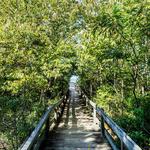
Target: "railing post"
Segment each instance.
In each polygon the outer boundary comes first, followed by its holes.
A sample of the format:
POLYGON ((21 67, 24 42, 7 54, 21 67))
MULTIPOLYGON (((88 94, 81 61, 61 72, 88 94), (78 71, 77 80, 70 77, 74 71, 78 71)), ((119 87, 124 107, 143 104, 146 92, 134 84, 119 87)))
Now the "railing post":
MULTIPOLYGON (((104 119, 102 115, 101 116, 101 131, 103 138, 105 136, 105 132, 104 123, 104 119)), ((102 110, 104 111, 103 108, 102 110)))
POLYGON ((63 113, 63 112, 65 105, 67 97, 65 96, 60 106, 60 117, 63 113))
POLYGON ((121 141, 121 150, 125 149, 124 148, 124 145, 122 139, 121 141))
POLYGON ((84 99, 85 99, 86 106, 88 106, 88 99, 86 95, 84 95, 84 99))
POLYGON ((93 109, 93 121, 95 125, 96 123, 96 106, 97 108, 96 104, 94 104, 93 109))
POLYGON ((50 119, 49 116, 46 122, 46 130, 45 128, 46 132, 45 130, 45 135, 47 138, 49 133, 50 121, 49 123, 50 119))
POLYGON ((64 106, 64 100, 63 100, 61 105, 60 108, 60 115, 62 115, 64 106))
POLYGON ((69 97, 69 90, 68 88, 67 93, 65 99, 66 101, 69 97))
POLYGON ((57 108, 55 108, 54 111, 54 118, 56 122, 57 120, 57 108))

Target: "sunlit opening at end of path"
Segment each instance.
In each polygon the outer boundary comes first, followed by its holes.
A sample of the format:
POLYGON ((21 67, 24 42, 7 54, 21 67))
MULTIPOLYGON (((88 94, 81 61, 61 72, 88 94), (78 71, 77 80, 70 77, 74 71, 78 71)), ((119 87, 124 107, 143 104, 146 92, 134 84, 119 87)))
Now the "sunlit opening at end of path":
POLYGON ((69 85, 69 89, 75 89, 75 87, 79 78, 80 77, 76 75, 72 75, 70 79, 69 85))

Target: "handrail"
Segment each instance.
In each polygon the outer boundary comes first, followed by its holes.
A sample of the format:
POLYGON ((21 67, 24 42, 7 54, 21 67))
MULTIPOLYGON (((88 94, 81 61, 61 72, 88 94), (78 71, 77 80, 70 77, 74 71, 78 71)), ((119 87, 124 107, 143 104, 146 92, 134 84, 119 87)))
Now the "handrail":
MULTIPOLYGON (((41 131, 45 124, 46 124, 45 130, 49 130, 49 117, 52 112, 56 109, 58 108, 56 107, 63 107, 58 105, 60 105, 66 101, 66 97, 63 97, 60 101, 51 106, 49 106, 47 110, 40 120, 39 122, 31 134, 26 141, 22 144, 18 150, 29 150, 33 148, 34 144, 36 141, 41 131)), ((57 113, 57 112, 58 111, 54 112, 57 113)), ((58 119, 57 117, 56 119, 58 119)))
POLYGON ((108 116, 104 111, 104 110, 96 106, 96 103, 92 102, 94 101, 89 100, 87 96, 82 92, 82 96, 85 100, 86 101, 86 105, 88 105, 92 106, 93 110, 93 120, 95 120, 96 115, 94 114, 96 114, 101 117, 101 131, 103 136, 105 136, 114 150, 118 150, 117 146, 114 143, 113 139, 111 135, 107 130, 105 127, 105 124, 107 124, 111 130, 112 130, 114 134, 116 134, 119 139, 120 139, 121 143, 121 150, 125 149, 124 148, 124 145, 127 149, 132 150, 142 150, 126 133, 110 118, 108 116))
POLYGON ((101 116, 102 116, 104 120, 111 128, 117 135, 122 141, 126 147, 130 150, 142 150, 128 135, 115 123, 112 119, 107 116, 101 108, 97 107, 97 113, 101 116))

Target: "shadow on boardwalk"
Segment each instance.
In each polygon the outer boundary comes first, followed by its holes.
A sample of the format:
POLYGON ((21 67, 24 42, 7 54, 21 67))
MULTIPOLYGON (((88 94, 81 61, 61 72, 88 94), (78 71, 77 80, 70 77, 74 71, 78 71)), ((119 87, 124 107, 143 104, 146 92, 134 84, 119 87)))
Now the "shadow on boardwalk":
POLYGON ((87 110, 84 104, 85 104, 79 97, 75 87, 76 86, 72 84, 70 90, 70 96, 67 101, 63 114, 61 118, 57 123, 54 129, 49 133, 49 137, 45 140, 43 145, 42 145, 41 149, 48 150, 81 150, 79 149, 86 150, 88 149, 93 150, 100 150, 98 149, 105 150, 109 150, 111 149, 107 142, 102 138, 98 124, 95 125, 93 122, 93 118, 88 114, 91 114, 88 109, 87 110))

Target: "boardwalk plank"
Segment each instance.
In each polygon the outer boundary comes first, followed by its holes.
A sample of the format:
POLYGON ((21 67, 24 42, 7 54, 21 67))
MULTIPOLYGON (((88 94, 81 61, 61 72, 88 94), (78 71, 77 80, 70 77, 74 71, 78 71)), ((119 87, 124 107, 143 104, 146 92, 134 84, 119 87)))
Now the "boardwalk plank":
POLYGON ((90 113, 88 109, 84 106, 84 102, 80 99, 79 98, 74 85, 72 85, 70 91, 71 95, 67 102, 64 112, 59 124, 58 124, 57 128, 49 133, 49 137, 45 140, 43 145, 42 145, 41 149, 48 150, 88 150, 86 149, 95 150, 100 150, 98 149, 105 150, 111 150, 110 146, 106 140, 102 138, 101 133, 99 127, 99 122, 96 124, 93 123, 93 117, 89 115, 90 113))

